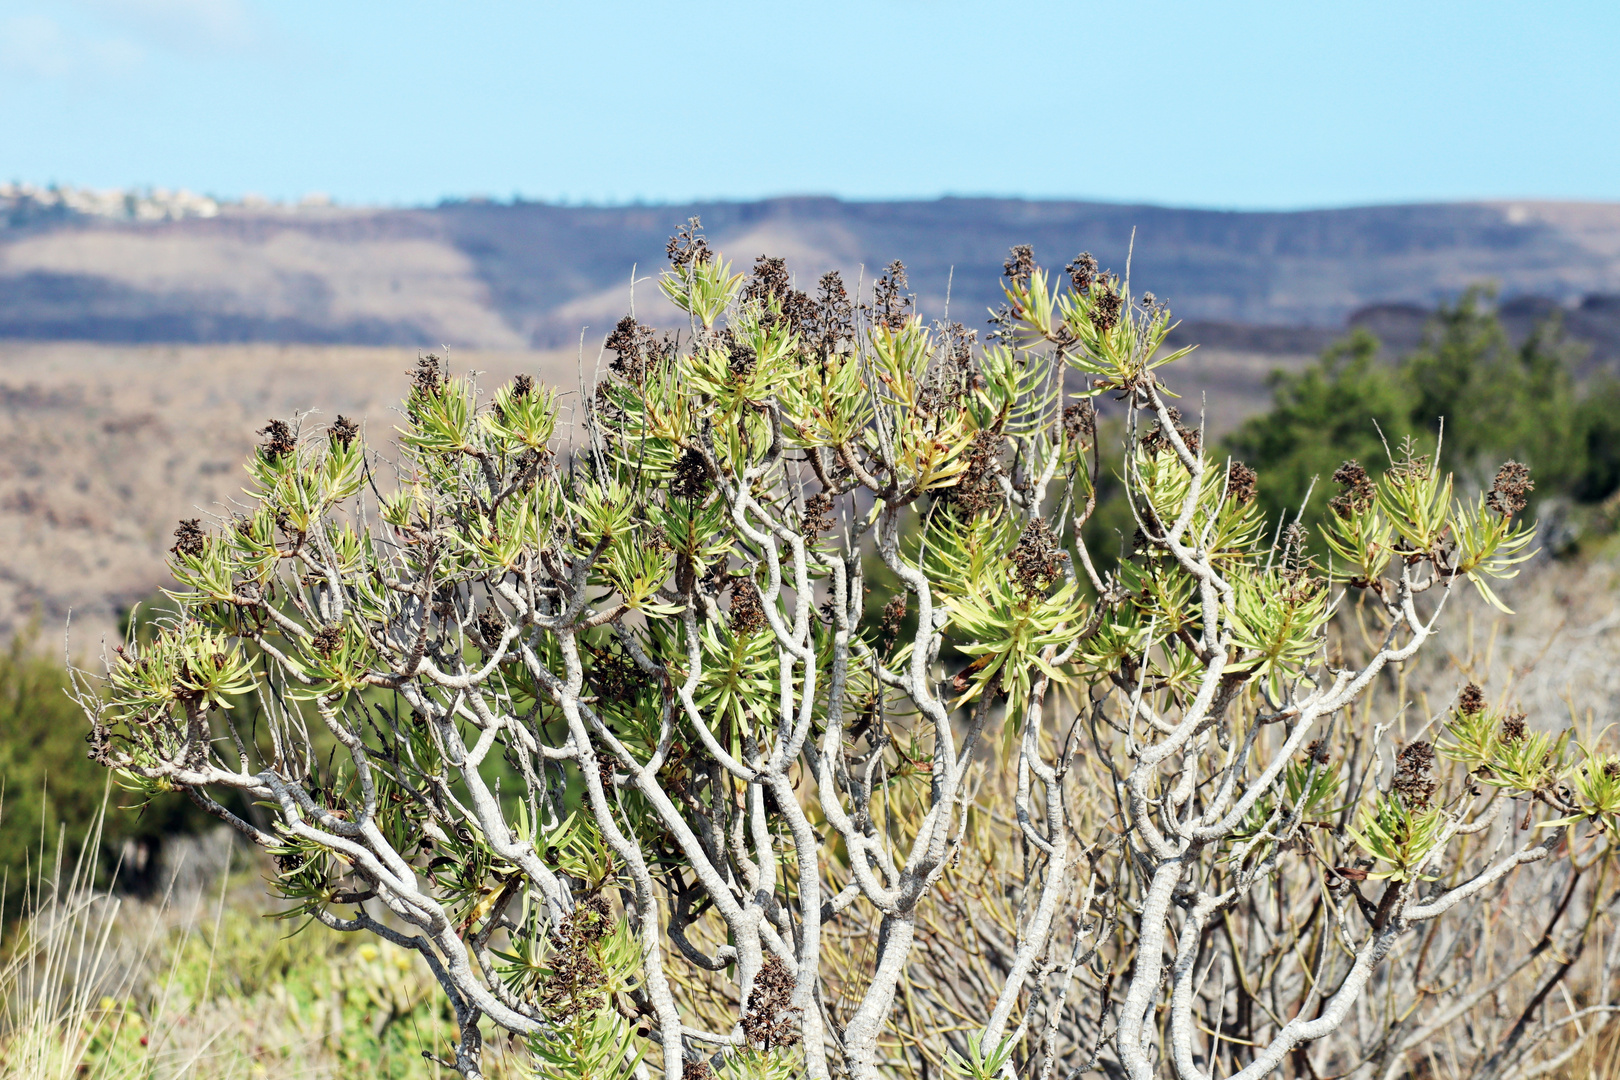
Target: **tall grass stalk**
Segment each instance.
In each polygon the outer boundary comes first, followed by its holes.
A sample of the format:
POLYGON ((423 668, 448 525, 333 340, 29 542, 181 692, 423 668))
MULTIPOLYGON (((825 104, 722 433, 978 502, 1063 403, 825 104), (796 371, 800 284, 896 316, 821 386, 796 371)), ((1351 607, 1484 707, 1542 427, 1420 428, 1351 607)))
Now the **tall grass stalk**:
POLYGON ((54 859, 46 873, 42 836, 40 869, 28 877, 25 904, 32 917, 17 919, 10 941, 5 941, 7 960, 0 972, 0 1024, 5 1034, 5 1055, 0 1064, 0 1077, 34 1080, 81 1075, 86 1052, 107 1024, 119 1025, 123 1017, 98 1007, 108 981, 108 950, 121 902, 95 888, 96 860, 105 813, 105 804, 92 825, 89 841, 81 847, 65 880, 66 829, 60 830, 54 859))
MULTIPOLYGON (((0 912, 0 1080, 233 1080, 272 1075, 281 1080, 357 1080, 441 1077, 444 1070, 422 1052, 443 1055, 456 1031, 421 960, 388 945, 335 933, 323 927, 279 920, 265 905, 258 873, 242 874, 242 858, 227 855, 222 875, 212 885, 178 884, 199 879, 169 867, 167 887, 153 900, 118 896, 98 866, 106 800, 80 852, 58 839, 53 857, 31 862, 21 911, 0 912)), ((492 1046, 489 1077, 521 1076, 522 1047, 492 1046)))

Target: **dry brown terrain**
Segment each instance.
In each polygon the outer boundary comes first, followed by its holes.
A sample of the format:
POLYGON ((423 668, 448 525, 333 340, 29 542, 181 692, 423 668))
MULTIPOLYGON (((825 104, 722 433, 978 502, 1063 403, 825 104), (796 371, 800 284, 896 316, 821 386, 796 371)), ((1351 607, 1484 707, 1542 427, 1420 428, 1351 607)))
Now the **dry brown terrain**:
MULTIPOLYGON (((279 346, 121 346, 0 342, 0 634, 8 635, 36 615, 45 634, 55 637, 72 611, 74 652, 89 652, 131 603, 149 596, 167 581, 164 558, 176 520, 220 509, 239 495, 245 479, 241 462, 267 419, 315 409, 312 423, 329 423, 340 413, 364 419, 374 441, 386 442, 415 352, 402 348, 279 346)), ((451 356, 457 368, 487 370, 494 380, 525 370, 562 386, 577 386, 577 357, 559 352, 457 352, 451 356)))

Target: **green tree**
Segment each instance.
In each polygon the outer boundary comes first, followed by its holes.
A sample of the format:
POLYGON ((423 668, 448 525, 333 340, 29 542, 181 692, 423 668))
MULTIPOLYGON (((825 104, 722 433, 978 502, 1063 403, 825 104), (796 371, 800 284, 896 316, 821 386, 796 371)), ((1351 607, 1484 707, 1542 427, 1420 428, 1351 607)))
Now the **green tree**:
POLYGON ((1401 362, 1398 373, 1410 402, 1409 424, 1438 434, 1443 423, 1448 458, 1477 481, 1487 481, 1496 461, 1507 455, 1530 464, 1536 471, 1538 488, 1544 493, 1569 491, 1584 473, 1585 441, 1577 426, 1576 389, 1571 368, 1579 352, 1565 337, 1557 316, 1540 323, 1520 347, 1514 348, 1491 302, 1492 290, 1477 286, 1466 290, 1454 304, 1440 306, 1420 348, 1401 362))
POLYGON ((1380 342, 1372 333, 1358 328, 1347 338, 1329 347, 1315 364, 1299 374, 1276 372, 1271 379, 1274 403, 1271 412, 1247 420, 1226 442, 1231 455, 1262 471, 1265 481, 1260 490, 1261 505, 1270 520, 1298 512, 1307 489, 1312 491, 1306 517, 1318 521, 1331 494, 1326 478, 1347 458, 1380 464, 1386 457, 1379 431, 1404 433, 1411 410, 1396 372, 1379 360, 1380 342))
POLYGON ((1308 489, 1313 491, 1304 516, 1313 523, 1321 521, 1329 494, 1326 482, 1342 461, 1357 460, 1368 466, 1388 464, 1388 450, 1380 434, 1414 433, 1425 450, 1433 450, 1443 437, 1446 459, 1455 463, 1464 487, 1485 488, 1503 458, 1515 459, 1533 467, 1536 497, 1558 494, 1589 502, 1600 500, 1620 486, 1620 388, 1601 381, 1581 388, 1573 376, 1582 348, 1569 340, 1557 315, 1540 323, 1522 344, 1515 348, 1495 309, 1491 289, 1475 286, 1438 310, 1417 350, 1393 363, 1381 357, 1381 342, 1361 327, 1327 349, 1317 362, 1299 374, 1279 372, 1272 376, 1273 408, 1250 419, 1224 441, 1227 450, 1265 475, 1261 498, 1269 516, 1298 511, 1308 489))
POLYGON ((1620 382, 1609 376, 1601 376, 1590 383, 1576 410, 1575 430, 1582 443, 1582 470, 1572 488, 1572 496, 1583 502, 1599 502, 1620 489, 1620 382))

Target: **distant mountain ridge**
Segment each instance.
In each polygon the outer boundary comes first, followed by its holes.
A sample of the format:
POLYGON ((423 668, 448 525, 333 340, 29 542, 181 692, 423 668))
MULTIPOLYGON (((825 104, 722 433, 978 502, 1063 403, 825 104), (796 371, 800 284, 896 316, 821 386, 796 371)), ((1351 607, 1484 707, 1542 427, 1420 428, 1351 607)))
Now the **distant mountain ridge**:
POLYGON ((784 255, 804 288, 829 268, 868 282, 893 258, 904 261, 924 313, 954 318, 978 326, 1000 298, 998 273, 1009 246, 1028 242, 1054 271, 1083 249, 1117 271, 1129 263, 1136 291, 1151 289, 1183 319, 1291 353, 1368 307, 1428 307, 1479 280, 1498 282, 1505 300, 1564 308, 1602 331, 1620 295, 1620 205, 1531 202, 1383 206, 1292 212, 1217 211, 1078 202, 956 198, 908 202, 854 202, 810 197, 650 206, 586 207, 468 201, 418 209, 220 207, 217 215, 129 223, 84 215, 20 216, 0 229, 0 337, 42 340, 335 343, 494 348, 555 347, 584 339, 590 352, 631 304, 631 268, 635 266, 637 314, 653 322, 676 322, 653 286, 668 235, 689 217, 700 217, 713 245, 743 270, 760 254, 784 255))

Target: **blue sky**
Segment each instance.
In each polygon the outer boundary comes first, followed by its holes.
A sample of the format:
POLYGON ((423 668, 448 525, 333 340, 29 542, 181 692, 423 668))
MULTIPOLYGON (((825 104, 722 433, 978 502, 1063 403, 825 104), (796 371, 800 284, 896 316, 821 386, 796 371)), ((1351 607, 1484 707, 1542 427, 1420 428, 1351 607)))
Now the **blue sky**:
POLYGON ((571 4, 394 0, 0 0, 0 178, 97 186, 164 185, 235 197, 250 191, 281 199, 321 191, 347 203, 418 203, 469 195, 611 202, 812 193, 871 199, 984 194, 1269 208, 1481 198, 1620 199, 1620 2, 1192 2, 953 3, 948 0, 593 2, 571 4))

